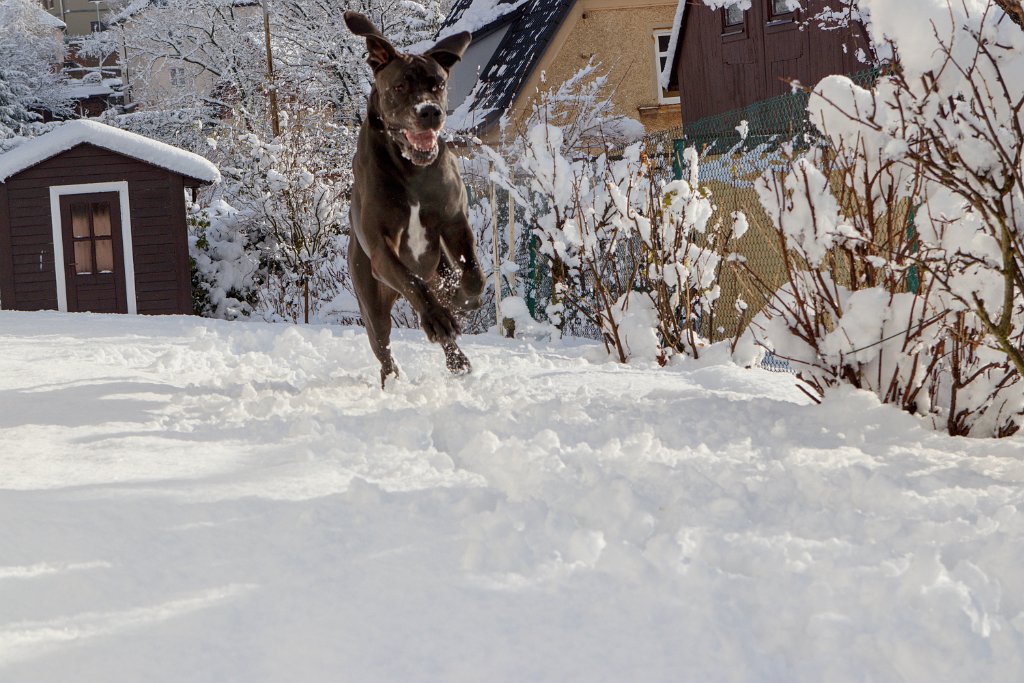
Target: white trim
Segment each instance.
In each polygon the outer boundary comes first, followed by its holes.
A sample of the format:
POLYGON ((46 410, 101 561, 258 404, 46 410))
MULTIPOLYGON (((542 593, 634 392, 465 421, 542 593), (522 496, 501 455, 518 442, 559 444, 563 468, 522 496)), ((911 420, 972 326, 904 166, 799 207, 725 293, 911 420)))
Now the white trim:
POLYGON ((663 71, 660 57, 664 56, 666 60, 665 69, 668 69, 673 59, 672 45, 673 29, 659 29, 652 32, 654 43, 654 53, 656 80, 656 85, 658 97, 658 103, 664 105, 680 104, 681 100, 679 95, 672 97, 665 96, 666 89, 662 85, 662 80, 661 75, 663 71), (669 36, 669 45, 664 53, 660 49, 659 37, 669 36))
POLYGON ((67 312, 67 286, 65 273, 64 250, 60 206, 60 198, 66 195, 114 192, 119 193, 120 218, 122 237, 125 292, 128 314, 137 314, 136 292, 128 185, 127 181, 53 186, 49 186, 52 233, 53 239, 55 276, 57 289, 58 311, 67 312))

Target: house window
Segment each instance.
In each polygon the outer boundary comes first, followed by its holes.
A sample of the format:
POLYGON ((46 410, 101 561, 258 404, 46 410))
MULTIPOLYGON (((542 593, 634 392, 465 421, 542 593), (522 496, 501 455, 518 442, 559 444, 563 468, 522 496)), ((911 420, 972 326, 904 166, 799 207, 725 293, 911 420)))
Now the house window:
POLYGON ((659 95, 659 104, 679 104, 680 98, 678 89, 668 90, 664 88, 660 85, 660 75, 671 61, 672 56, 669 52, 672 34, 670 30, 661 30, 654 33, 655 42, 656 74, 656 79, 659 95))
POLYGON ((170 84, 177 87, 182 87, 186 85, 186 77, 184 68, 178 67, 171 67, 169 70, 169 76, 170 84))
POLYGON ((723 33, 727 34, 743 32, 745 28, 746 10, 742 9, 739 5, 731 5, 722 9, 723 23, 723 33))

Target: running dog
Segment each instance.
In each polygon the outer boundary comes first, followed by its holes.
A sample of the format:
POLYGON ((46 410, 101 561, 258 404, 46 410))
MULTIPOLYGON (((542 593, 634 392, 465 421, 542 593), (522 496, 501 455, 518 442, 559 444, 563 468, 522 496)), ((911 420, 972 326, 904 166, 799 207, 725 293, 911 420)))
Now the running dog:
POLYGON ((354 177, 350 214, 352 230, 349 251, 350 272, 372 350, 379 361, 382 389, 388 377, 400 375, 390 349, 391 309, 399 296, 403 296, 417 313, 427 339, 443 347, 447 368, 455 375, 470 373, 471 363, 455 342, 461 330, 453 311, 478 309, 485 282, 468 218, 467 193, 453 155, 438 137, 445 124, 447 102, 446 87, 450 69, 460 60, 472 38, 468 32, 448 36, 421 55, 400 53, 364 15, 348 10, 343 16, 350 32, 365 38, 374 80, 353 163, 354 177))

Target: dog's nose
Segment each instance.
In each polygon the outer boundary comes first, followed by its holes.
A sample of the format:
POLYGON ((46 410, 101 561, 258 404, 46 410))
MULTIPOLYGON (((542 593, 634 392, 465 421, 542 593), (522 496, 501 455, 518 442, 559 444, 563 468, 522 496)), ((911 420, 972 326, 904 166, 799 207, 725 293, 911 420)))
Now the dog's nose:
POLYGON ((437 104, 429 103, 419 104, 416 110, 420 125, 424 128, 437 128, 441 125, 442 110, 437 104))

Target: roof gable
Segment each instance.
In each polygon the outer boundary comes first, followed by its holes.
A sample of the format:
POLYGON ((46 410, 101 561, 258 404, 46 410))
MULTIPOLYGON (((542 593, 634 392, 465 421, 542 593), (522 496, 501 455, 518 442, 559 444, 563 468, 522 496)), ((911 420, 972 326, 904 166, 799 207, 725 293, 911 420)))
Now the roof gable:
POLYGON ((0 183, 25 170, 82 144, 87 143, 207 183, 219 183, 221 176, 216 166, 203 157, 149 138, 93 121, 85 120, 70 121, 43 135, 29 140, 0 156, 0 183))
POLYGON ((513 103, 554 37, 576 0, 459 0, 448 17, 439 35, 465 30, 474 31, 474 38, 491 31, 497 24, 510 23, 508 30, 489 62, 482 69, 476 86, 467 99, 450 118, 450 124, 453 128, 465 130, 481 130, 494 124, 513 103), (509 19, 510 12, 516 13, 509 19))

